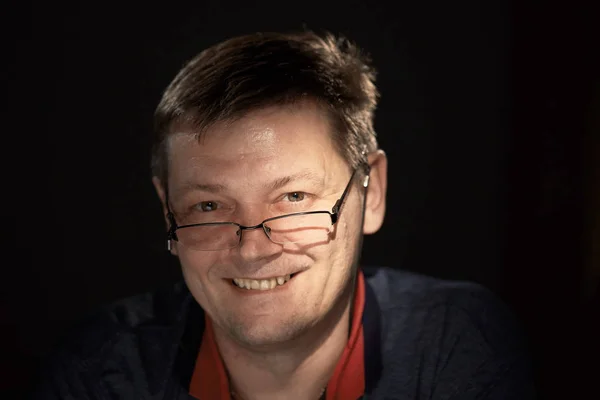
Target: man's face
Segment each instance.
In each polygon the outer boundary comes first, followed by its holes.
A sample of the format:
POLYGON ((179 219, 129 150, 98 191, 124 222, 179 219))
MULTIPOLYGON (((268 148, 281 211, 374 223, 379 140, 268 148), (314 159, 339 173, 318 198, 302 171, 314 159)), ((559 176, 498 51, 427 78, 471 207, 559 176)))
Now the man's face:
MULTIPOLYGON (((181 132, 171 138, 169 149, 169 202, 179 226, 191 221, 230 222, 253 226, 270 217, 302 211, 331 210, 350 179, 352 170, 334 148, 328 120, 320 110, 310 105, 304 105, 293 110, 289 108, 271 108, 251 113, 238 121, 217 124, 211 127, 200 142, 194 138, 192 132, 181 132)), ((173 242, 173 252, 179 257, 186 282, 192 294, 214 322, 215 327, 240 343, 254 346, 281 343, 296 338, 332 313, 335 306, 348 299, 359 246, 364 190, 361 186, 353 184, 347 196, 338 221, 326 240, 311 246, 289 246, 272 243, 261 229, 243 231, 241 244, 232 250, 202 251, 192 249, 179 242, 173 242), (258 280, 289 276, 293 277, 284 284, 268 290, 257 290, 236 287, 232 279, 258 280)))

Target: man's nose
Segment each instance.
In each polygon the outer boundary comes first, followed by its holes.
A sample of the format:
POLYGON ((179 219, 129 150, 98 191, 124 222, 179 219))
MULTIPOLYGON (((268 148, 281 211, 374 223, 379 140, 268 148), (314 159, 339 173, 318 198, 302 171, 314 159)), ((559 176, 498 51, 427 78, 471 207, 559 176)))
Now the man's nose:
POLYGON ((255 262, 272 256, 282 251, 282 246, 272 242, 267 236, 262 226, 254 229, 241 229, 241 242, 239 247, 240 255, 245 262, 255 262))

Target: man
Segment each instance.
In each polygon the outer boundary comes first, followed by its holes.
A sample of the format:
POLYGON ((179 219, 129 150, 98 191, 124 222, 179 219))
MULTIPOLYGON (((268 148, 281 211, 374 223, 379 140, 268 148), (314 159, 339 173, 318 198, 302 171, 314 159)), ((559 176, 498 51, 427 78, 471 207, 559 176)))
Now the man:
POLYGON ((163 292, 143 295, 119 302, 93 318, 68 340, 49 368, 38 398, 71 399, 342 399, 531 399, 533 390, 526 352, 510 312, 490 293, 476 284, 443 281, 386 268, 364 268, 359 265, 362 235, 376 233, 382 224, 386 208, 387 162, 385 153, 378 149, 372 122, 378 96, 374 71, 360 51, 346 40, 306 32, 295 34, 257 34, 234 38, 203 51, 183 68, 167 88, 156 111, 156 141, 153 153, 153 182, 164 209, 169 251, 180 260, 185 283, 163 292))

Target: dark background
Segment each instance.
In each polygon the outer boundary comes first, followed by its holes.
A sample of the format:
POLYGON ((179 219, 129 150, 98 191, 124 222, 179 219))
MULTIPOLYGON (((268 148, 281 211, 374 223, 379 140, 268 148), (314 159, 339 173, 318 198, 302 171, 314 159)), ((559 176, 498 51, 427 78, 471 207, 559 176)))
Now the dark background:
POLYGON ((497 293, 514 309, 530 339, 542 399, 592 398, 597 395, 599 329, 598 324, 599 228, 598 161, 600 94, 597 59, 597 13, 584 3, 568 2, 431 1, 382 3, 361 1, 311 2, 220 2, 213 0, 190 3, 159 3, 155 5, 27 3, 11 3, 2 14, 4 107, 2 125, 2 226, 8 238, 1 263, 0 344, 0 387, 15 396, 26 391, 39 359, 74 320, 97 305, 159 286, 179 278, 178 263, 164 251, 164 230, 160 207, 150 181, 149 160, 152 114, 163 90, 183 63, 205 47, 234 35, 259 31, 312 29, 344 34, 367 50, 373 57, 382 96, 375 120, 380 144, 389 156, 388 216, 380 233, 365 240, 364 263, 404 268, 439 277, 479 281, 497 293))

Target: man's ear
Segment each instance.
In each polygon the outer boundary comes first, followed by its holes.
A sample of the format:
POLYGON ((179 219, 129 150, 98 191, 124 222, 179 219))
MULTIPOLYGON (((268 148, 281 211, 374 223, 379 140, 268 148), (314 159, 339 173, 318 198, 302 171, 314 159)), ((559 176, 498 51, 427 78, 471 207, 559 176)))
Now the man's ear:
POLYGON ((370 171, 366 197, 365 214, 363 229, 363 234, 372 234, 378 231, 383 223, 386 207, 387 175, 387 158, 384 150, 378 150, 368 155, 368 162, 370 167, 370 171))
MULTIPOLYGON (((166 193, 163 185, 160 180, 157 176, 152 176, 152 182, 154 186, 161 203, 163 212, 163 216, 165 221, 167 231, 170 227, 170 223, 167 217, 168 210, 166 200, 166 193)), ((173 255, 177 256, 177 244, 175 241, 171 241, 170 251, 173 255)))

